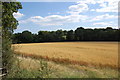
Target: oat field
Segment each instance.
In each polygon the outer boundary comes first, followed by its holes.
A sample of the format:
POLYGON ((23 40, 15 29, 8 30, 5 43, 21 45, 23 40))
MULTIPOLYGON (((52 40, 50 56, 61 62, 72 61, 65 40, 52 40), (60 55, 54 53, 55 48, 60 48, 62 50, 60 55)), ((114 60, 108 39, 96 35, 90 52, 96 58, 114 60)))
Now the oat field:
POLYGON ((52 43, 37 43, 21 44, 14 44, 14 46, 16 53, 25 55, 26 56, 33 56, 37 58, 42 58, 53 61, 58 62, 64 63, 64 62, 68 63, 81 65, 86 66, 104 67, 117 68, 118 60, 118 42, 56 42, 52 43))

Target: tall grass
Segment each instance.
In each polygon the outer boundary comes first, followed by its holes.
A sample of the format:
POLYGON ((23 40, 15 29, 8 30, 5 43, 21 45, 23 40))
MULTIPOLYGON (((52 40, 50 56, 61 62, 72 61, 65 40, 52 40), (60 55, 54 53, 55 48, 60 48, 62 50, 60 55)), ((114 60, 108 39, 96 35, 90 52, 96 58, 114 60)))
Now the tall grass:
POLYGON ((47 56, 43 56, 34 54, 29 54, 18 52, 14 52, 18 55, 20 55, 26 57, 30 57, 36 59, 44 59, 49 61, 53 61, 57 63, 68 64, 75 64, 83 66, 92 66, 100 68, 103 68, 108 67, 114 69, 118 69, 118 66, 114 65, 104 64, 100 64, 99 62, 99 65, 95 65, 94 63, 88 63, 83 61, 79 61, 71 60, 67 58, 53 58, 55 57, 51 58, 47 56))
POLYGON ((89 67, 77 65, 69 64, 70 65, 62 64, 57 64, 51 61, 47 61, 42 59, 34 59, 29 57, 25 57, 17 56, 16 63, 12 66, 13 68, 12 67, 11 72, 13 73, 9 74, 8 78, 12 78, 12 79, 13 80, 13 78, 23 78, 21 79, 24 80, 24 78, 117 78, 117 71, 113 69, 107 68, 101 68, 103 69, 99 68, 89 67))
POLYGON ((40 67, 38 69, 34 70, 33 70, 22 68, 20 62, 21 64, 21 59, 20 61, 17 57, 15 60, 16 60, 14 64, 13 64, 10 72, 12 72, 6 76, 8 77, 6 78, 12 78, 12 80, 14 80, 16 78, 49 78, 52 72, 52 69, 48 67, 48 63, 47 62, 40 59, 39 62, 40 67))

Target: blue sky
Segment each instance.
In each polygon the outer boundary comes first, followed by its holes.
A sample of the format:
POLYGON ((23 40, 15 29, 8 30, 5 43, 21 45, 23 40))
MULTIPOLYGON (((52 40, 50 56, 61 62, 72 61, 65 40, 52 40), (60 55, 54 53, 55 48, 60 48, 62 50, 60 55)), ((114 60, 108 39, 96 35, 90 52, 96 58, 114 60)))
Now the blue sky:
POLYGON ((15 30, 15 32, 21 32, 25 30, 28 30, 34 33, 36 33, 41 30, 44 30, 51 31, 60 29, 67 30, 73 29, 74 31, 77 27, 92 28, 105 28, 109 26, 114 28, 118 28, 118 21, 117 16, 118 18, 117 3, 118 3, 117 0, 113 2, 110 2, 114 0, 110 0, 91 0, 81 0, 78 2, 22 2, 23 9, 19 10, 19 12, 13 14, 15 18, 19 21, 18 29, 15 30))

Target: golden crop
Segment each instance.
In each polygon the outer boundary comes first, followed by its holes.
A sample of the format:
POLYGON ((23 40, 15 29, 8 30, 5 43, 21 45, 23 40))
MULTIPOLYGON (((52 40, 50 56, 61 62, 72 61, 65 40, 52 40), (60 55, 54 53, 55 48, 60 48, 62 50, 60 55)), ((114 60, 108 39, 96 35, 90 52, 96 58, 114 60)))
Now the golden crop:
POLYGON ((118 64, 118 43, 116 42, 56 42, 52 43, 39 43, 23 44, 17 44, 13 45, 15 46, 15 51, 20 54, 22 54, 26 56, 30 56, 33 57, 31 56, 38 58, 42 58, 53 61, 58 62, 65 63, 63 62, 69 63, 82 65, 87 66, 95 66, 104 67, 102 66, 106 67, 117 68, 118 64))

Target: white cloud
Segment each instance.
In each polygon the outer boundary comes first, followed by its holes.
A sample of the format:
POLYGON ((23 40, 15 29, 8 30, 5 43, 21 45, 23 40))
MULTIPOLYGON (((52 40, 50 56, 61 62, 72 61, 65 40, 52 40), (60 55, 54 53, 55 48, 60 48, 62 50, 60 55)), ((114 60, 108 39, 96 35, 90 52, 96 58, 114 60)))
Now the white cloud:
POLYGON ((65 16, 55 15, 52 15, 44 17, 39 16, 35 16, 30 18, 26 20, 21 20, 20 23, 25 23, 32 22, 43 26, 54 25, 62 25, 66 23, 73 23, 83 21, 87 19, 87 16, 83 15, 71 15, 65 16))
POLYGON ((96 1, 99 5, 101 8, 97 9, 96 8, 96 12, 118 12, 118 4, 119 0, 98 0, 100 1, 96 1))
POLYGON ((18 19, 24 16, 25 15, 19 12, 16 13, 13 13, 13 16, 17 19, 18 19))
POLYGON ((95 9, 91 9, 90 11, 95 11, 95 9))
POLYGON ((97 21, 109 19, 115 19, 116 18, 117 20, 118 16, 114 15, 104 14, 105 15, 101 15, 94 17, 96 18, 91 19, 90 22, 95 21, 97 21))
POLYGON ((113 26, 113 22, 96 22, 98 23, 93 23, 93 25, 106 26, 113 26))
MULTIPOLYGON (((88 16, 84 15, 80 15, 79 13, 83 12, 88 10, 88 5, 84 4, 76 3, 76 5, 72 5, 67 8, 69 9, 68 13, 70 13, 70 14, 66 16, 56 15, 51 15, 44 17, 39 16, 35 16, 31 17, 26 20, 22 20, 18 22, 23 23, 32 22, 43 26, 56 25, 62 25, 68 23, 75 23, 84 21, 88 19, 88 16)), ((56 12, 58 13, 54 13, 56 14, 60 14, 60 12, 56 12)), ((53 13, 49 13, 47 14, 51 14, 53 13)))
POLYGON ((78 4, 69 6, 69 10, 71 10, 67 12, 70 13, 72 15, 78 15, 78 14, 89 10, 88 5, 84 3, 76 3, 78 4))
POLYGON ((48 14, 50 15, 55 14, 60 14, 60 12, 53 13, 49 12, 48 14))
POLYGON ((90 4, 96 4, 96 0, 80 0, 76 3, 80 3, 81 5, 81 3, 90 4))
MULTIPOLYGON (((84 4, 88 4, 86 5, 91 4, 100 4, 98 5, 102 8, 95 9, 96 12, 118 12, 118 4, 119 0, 81 0, 76 3, 84 4)), ((93 10, 92 9, 92 11, 93 11, 93 10)))
MULTIPOLYGON (((20 23, 24 23, 31 22, 44 26, 55 25, 62 25, 68 23, 73 23, 85 21, 87 22, 88 21, 92 22, 93 21, 98 21, 102 20, 111 19, 117 18, 117 16, 113 15, 106 14, 97 16, 93 18, 89 19, 91 18, 85 15, 81 15, 79 14, 87 11, 90 11, 88 10, 92 11, 101 12, 117 12, 118 4, 117 6, 118 0, 81 0, 78 2, 75 3, 77 4, 69 6, 68 9, 70 9, 66 12, 70 14, 69 15, 65 16, 58 15, 59 14, 60 14, 59 12, 52 14, 54 13, 47 13, 50 15, 45 17, 39 16, 35 16, 31 17, 26 20, 21 20, 20 23), (89 10, 91 9, 89 8, 89 4, 99 4, 100 8, 98 9, 93 9, 89 10), (55 15, 53 14, 57 14, 57 15, 55 15)), ((95 23, 92 25, 110 25, 111 23, 100 22, 99 23, 95 23)), ((22 16, 24 15, 20 13, 19 13, 18 14, 22 16)))

